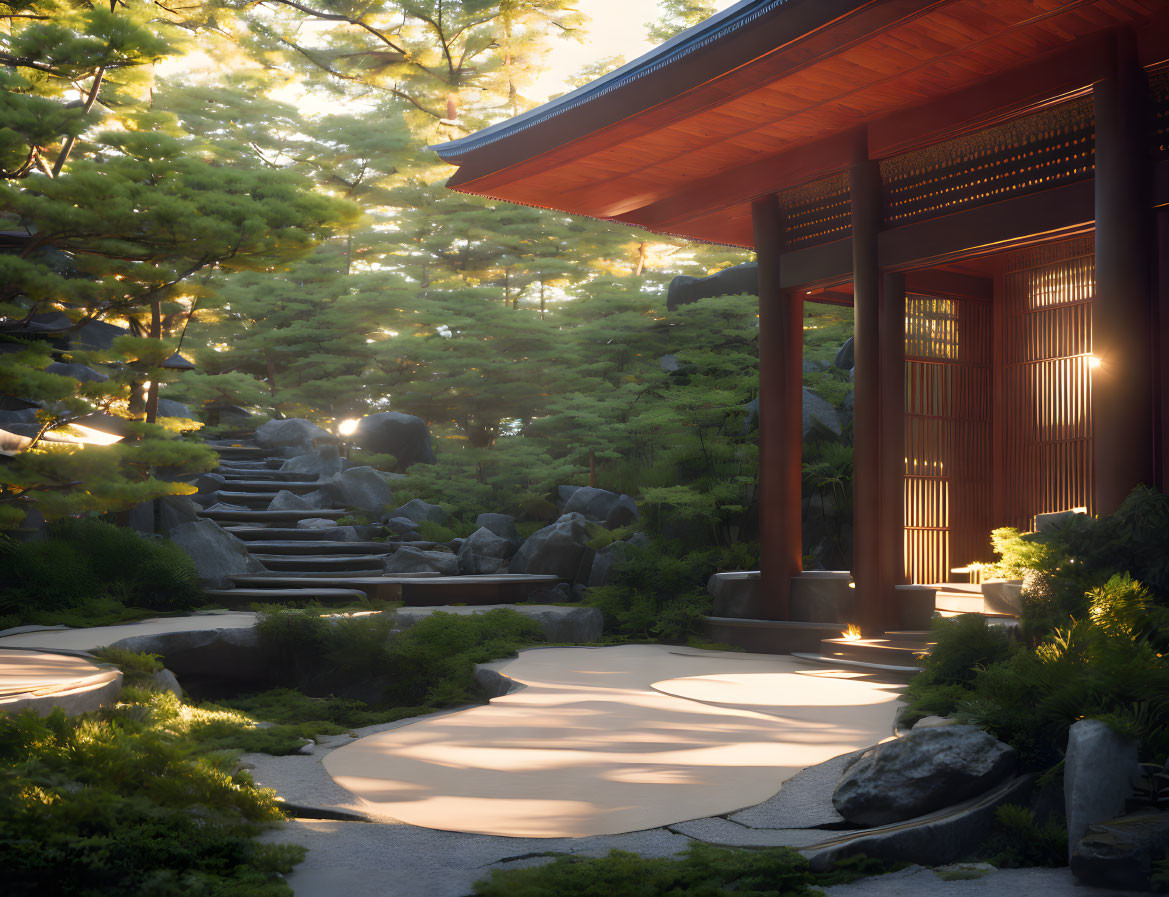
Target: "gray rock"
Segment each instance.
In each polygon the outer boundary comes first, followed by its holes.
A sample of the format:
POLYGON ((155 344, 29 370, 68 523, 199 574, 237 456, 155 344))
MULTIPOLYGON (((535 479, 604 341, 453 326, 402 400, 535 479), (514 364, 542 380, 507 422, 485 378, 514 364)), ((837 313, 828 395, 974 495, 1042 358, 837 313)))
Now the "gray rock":
POLYGON ((475 522, 477 527, 487 529, 499 536, 509 540, 517 548, 522 541, 515 525, 515 518, 510 515, 495 513, 483 513, 478 515, 475 522))
POLYGON ((337 437, 308 420, 293 418, 268 421, 255 430, 254 437, 257 444, 264 448, 275 449, 294 448, 299 453, 315 451, 315 446, 337 442, 337 437))
POLYGON ((404 545, 397 549, 385 562, 385 573, 389 574, 402 573, 435 572, 445 576, 454 576, 459 574, 459 562, 454 554, 444 551, 426 551, 404 545))
POLYGON ((988 791, 1012 775, 1016 764, 1016 751, 976 727, 960 725, 916 730, 894 741, 879 745, 862 756, 842 777, 833 795, 833 805, 846 820, 865 826, 878 826, 903 821, 947 807, 988 791))
POLYGON ((296 524, 297 528, 310 529, 322 529, 333 528, 338 526, 335 520, 324 518, 305 518, 300 520, 296 524))
POLYGON ((729 295, 758 295, 758 268, 756 263, 752 262, 727 268, 707 277, 700 278, 682 274, 672 279, 668 287, 667 300, 667 309, 672 311, 681 306, 695 302, 701 299, 729 295))
POLYGON ((150 678, 150 684, 156 689, 160 691, 168 691, 180 698, 183 696, 183 690, 174 672, 165 668, 153 674, 150 678))
POLYGON ((225 587, 230 585, 230 576, 236 574, 252 574, 268 572, 262 563, 249 554, 245 543, 224 530, 215 522, 208 520, 198 520, 176 526, 169 532, 169 539, 189 554, 194 562, 201 582, 209 587, 225 587))
POLYGON ((467 574, 477 574, 494 573, 507 566, 506 562, 515 552, 515 547, 509 540, 498 535, 484 527, 480 527, 469 537, 463 540, 457 551, 460 571, 467 574))
POLYGON ((227 481, 225 477, 219 474, 213 473, 205 473, 199 475, 196 479, 195 484, 198 490, 199 494, 212 494, 221 490, 227 490, 227 481))
POLYGON ((401 536, 412 535, 416 535, 418 531, 418 524, 413 520, 407 517, 391 517, 388 519, 383 518, 384 526, 393 533, 401 536))
POLYGON ((344 542, 365 541, 356 526, 338 526, 335 521, 322 518, 308 518, 298 521, 297 527, 316 531, 313 539, 344 542), (305 523, 311 523, 311 526, 306 526, 305 523))
POLYGON ((486 698, 490 699, 503 696, 524 687, 521 683, 504 676, 499 672, 484 665, 480 664, 475 667, 473 677, 476 685, 486 698))
POLYGON ((915 730, 918 729, 932 728, 955 725, 959 724, 958 720, 948 717, 928 716, 920 719, 911 728, 915 730))
POLYGON ((431 445, 431 437, 425 422, 416 416, 395 412, 384 412, 363 417, 360 421, 352 437, 355 444, 365 451, 394 456, 400 469, 404 469, 415 463, 433 464, 436 460, 431 445))
POLYGON ((759 571, 730 571, 712 574, 707 583, 707 591, 713 598, 711 616, 747 619, 755 617, 761 605, 761 577, 759 571))
POLYGON ((582 487, 575 490, 565 503, 563 513, 580 513, 588 520, 599 523, 611 529, 627 525, 638 519, 638 510, 635 502, 630 496, 591 487, 582 487))
POLYGON ((407 518, 417 523, 424 521, 429 521, 441 524, 445 521, 447 516, 445 511, 437 505, 431 504, 419 499, 414 499, 387 514, 385 519, 390 520, 397 518, 407 518))
POLYGON ((82 382, 104 382, 109 379, 109 375, 79 363, 72 363, 52 362, 44 368, 46 372, 70 377, 82 382))
POLYGON ((616 541, 600 549, 594 556, 587 583, 588 587, 600 587, 608 584, 611 571, 614 565, 623 561, 627 558, 630 546, 628 542, 616 541))
POLYGON ((161 655, 167 667, 176 677, 223 680, 260 685, 275 685, 275 672, 269 658, 265 657, 254 628, 224 628, 160 633, 128 637, 115 642, 111 646, 139 653, 151 653, 161 655))
POLYGON ((247 410, 239 406, 227 404, 215 404, 206 407, 208 421, 213 425, 236 427, 248 427, 252 425, 253 415, 247 410))
POLYGON ((651 540, 648 534, 643 532, 636 532, 625 541, 631 546, 642 548, 647 547, 651 544, 651 540))
POLYGON ((555 586, 536 589, 529 594, 527 600, 532 602, 554 604, 564 604, 571 603, 574 599, 574 592, 568 583, 559 583, 555 586))
POLYGON ((833 366, 845 370, 851 370, 855 367, 854 344, 854 337, 849 337, 838 351, 833 362, 833 366))
POLYGON ((1071 871, 1081 882, 1095 887, 1145 891, 1151 890, 1150 878, 1154 861, 1164 858, 1169 845, 1169 813, 1151 811, 1129 815, 1090 825, 1084 837, 1075 845, 1070 858, 1071 871))
POLYGON ((162 417, 168 417, 190 419, 195 419, 195 416, 187 405, 173 400, 163 398, 159 398, 157 408, 157 414, 162 417))
POLYGON ((206 510, 213 511, 233 511, 252 510, 246 506, 223 502, 217 502, 205 508, 206 510))
POLYGON ((298 455, 287 460, 281 465, 280 470, 285 472, 316 475, 319 480, 326 480, 342 472, 344 463, 340 456, 337 445, 331 443, 318 446, 316 451, 298 455))
POLYGON ((573 494, 583 487, 567 485, 562 485, 557 487, 557 492, 556 503, 558 507, 563 508, 564 504, 570 500, 573 494))
POLYGON ((336 507, 356 508, 363 511, 380 513, 393 502, 393 495, 385 479, 373 467, 363 466, 348 469, 333 476, 322 489, 336 507))
POLYGON ((180 525, 198 520, 199 507, 192 498, 185 496, 165 496, 159 500, 159 523, 162 531, 167 534, 176 527, 180 525))
POLYGON ((802 369, 803 373, 816 373, 821 372, 830 368, 832 364, 821 360, 805 359, 802 364, 802 369))
POLYGON ((1124 812, 1126 799, 1132 794, 1133 776, 1137 761, 1137 743, 1116 733, 1103 722, 1096 720, 1081 720, 1070 726, 1064 768, 1064 799, 1070 855, 1090 825, 1114 818, 1124 812))
POLYGON ((273 496, 266 509, 274 511, 303 510, 322 507, 320 504, 315 504, 306 497, 287 490, 281 490, 273 496))
POLYGON ((741 407, 747 413, 740 428, 740 435, 745 436, 755 429, 759 426, 759 399, 756 397, 741 407))
POLYGON ((983 582, 981 586, 985 609, 990 612, 1009 614, 1020 617, 1022 613, 1022 596, 1023 580, 994 580, 983 582))
POLYGON ((836 411, 830 403, 806 387, 802 391, 802 433, 805 439, 817 424, 821 425, 836 436, 841 435, 841 426, 836 411))
POLYGON ((556 522, 533 533, 522 545, 512 560, 508 570, 513 573, 546 574, 554 575, 566 580, 576 579, 585 555, 588 538, 585 518, 581 514, 570 512, 560 517, 556 522))
POLYGON ((1087 512, 1076 510, 1066 510, 1057 512, 1038 514, 1034 516, 1034 532, 1047 532, 1056 530, 1087 512))

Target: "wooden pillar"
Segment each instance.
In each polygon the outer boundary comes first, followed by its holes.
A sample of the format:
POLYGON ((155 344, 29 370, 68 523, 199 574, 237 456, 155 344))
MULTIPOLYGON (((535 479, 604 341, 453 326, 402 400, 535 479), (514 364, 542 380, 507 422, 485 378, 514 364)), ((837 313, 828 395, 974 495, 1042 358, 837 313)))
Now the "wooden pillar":
POLYGON ((1095 514, 1113 513, 1135 485, 1154 483, 1152 383, 1154 376, 1150 352, 1152 325, 1152 266, 1153 236, 1151 131, 1148 83, 1128 35, 1119 35, 1110 73, 1093 87, 1096 127, 1095 222, 1096 299, 1093 304, 1093 354, 1100 364, 1092 372, 1092 407, 1094 438, 1095 514))
POLYGON ((802 462, 802 300, 780 287, 780 257, 783 233, 782 213, 775 195, 754 201, 752 210, 759 283, 759 489, 761 584, 758 607, 751 615, 757 619, 789 620, 790 581, 802 568, 801 466, 802 462))
MULTIPOLYGON (((905 582, 904 542, 905 538, 904 492, 905 488, 905 349, 906 283, 904 274, 890 273, 885 275, 880 300, 879 342, 880 394, 880 418, 879 549, 878 578, 883 612, 898 606, 895 585, 905 582)), ((893 617, 893 612, 882 616, 893 617)))
POLYGON ((892 624, 881 575, 882 526, 880 447, 881 443, 880 388, 881 363, 880 314, 881 275, 879 267, 877 241, 881 220, 881 191, 879 170, 875 162, 863 158, 849 169, 853 255, 854 335, 855 366, 854 381, 853 572, 857 602, 857 621, 866 637, 877 637, 892 624))
POLYGON ((1169 209, 1161 208, 1157 216, 1157 290, 1158 294, 1157 311, 1158 322, 1156 359, 1159 376, 1157 382, 1158 387, 1159 437, 1156 486, 1163 492, 1169 492, 1169 209))

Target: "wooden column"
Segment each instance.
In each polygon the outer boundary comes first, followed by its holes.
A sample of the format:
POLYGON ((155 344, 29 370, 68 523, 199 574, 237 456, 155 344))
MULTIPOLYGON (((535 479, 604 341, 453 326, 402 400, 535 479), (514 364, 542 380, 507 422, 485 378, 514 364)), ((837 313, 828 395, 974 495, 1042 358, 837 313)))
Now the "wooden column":
POLYGON ((1096 126, 1095 223, 1096 298, 1093 307, 1093 353, 1100 363, 1092 372, 1092 406, 1094 437, 1095 514, 1112 514, 1135 485, 1154 482, 1152 384, 1154 377, 1150 348, 1153 319, 1152 263, 1154 220, 1151 202, 1152 190, 1151 119, 1147 79, 1135 56, 1134 42, 1120 35, 1110 74, 1093 87, 1096 126))
POLYGON ((801 466, 802 462, 802 299, 780 288, 780 266, 783 232, 782 212, 774 195, 753 202, 752 212, 759 281, 759 491, 761 578, 759 605, 752 616, 759 619, 789 620, 790 581, 802 568, 801 466))
POLYGON ((1156 484, 1162 492, 1169 492, 1169 209, 1161 208, 1157 215, 1157 290, 1158 294, 1157 311, 1158 322, 1156 359, 1159 376, 1157 382, 1159 389, 1158 403, 1159 421, 1159 441, 1157 462, 1158 466, 1156 484))
POLYGON ((855 358, 854 377, 853 573, 857 602, 857 621, 866 637, 879 637, 889 622, 881 576, 881 540, 880 387, 880 307, 881 277, 878 260, 877 240, 881 218, 881 195, 879 169, 874 161, 861 160, 850 168, 850 188, 853 255, 854 335, 855 358))
MULTIPOLYGON (((905 533, 905 358, 906 280, 902 273, 885 274, 879 305, 880 431, 879 536, 878 581, 883 611, 898 607, 895 585, 905 582, 904 542, 905 533)), ((883 617, 893 618, 894 613, 883 613, 883 617)), ((897 621, 885 620, 896 626, 897 621)))

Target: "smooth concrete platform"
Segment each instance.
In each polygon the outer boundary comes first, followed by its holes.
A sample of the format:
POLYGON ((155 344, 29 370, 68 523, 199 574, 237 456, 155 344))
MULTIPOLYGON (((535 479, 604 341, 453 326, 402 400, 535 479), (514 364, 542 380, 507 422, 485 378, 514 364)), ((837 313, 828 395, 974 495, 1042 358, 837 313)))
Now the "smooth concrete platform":
POLYGON ((429 718, 355 741, 326 755, 323 766, 338 784, 354 794, 367 815, 435 829, 530 838, 580 837, 636 831, 736 811, 770 797, 786 779, 807 767, 890 738, 898 701, 896 687, 784 657, 647 646, 534 649, 491 667, 526 687, 479 707, 429 718))
POLYGON ((94 710, 116 699, 121 687, 122 672, 107 666, 100 666, 82 657, 48 653, 32 649, 0 649, 0 712, 18 712, 29 708, 42 717, 58 706, 71 715, 94 710))
POLYGON ((251 628, 255 623, 257 614, 252 612, 230 612, 198 614, 175 617, 152 618, 138 622, 91 628, 46 628, 5 635, 0 632, 0 647, 42 648, 49 650, 90 651, 133 636, 214 629, 251 628))

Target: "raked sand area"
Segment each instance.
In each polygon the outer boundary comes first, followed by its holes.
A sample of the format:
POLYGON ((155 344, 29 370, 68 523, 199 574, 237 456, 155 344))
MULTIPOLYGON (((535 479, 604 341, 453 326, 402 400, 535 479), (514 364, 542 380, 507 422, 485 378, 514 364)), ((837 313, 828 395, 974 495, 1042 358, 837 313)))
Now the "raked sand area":
POLYGON ((358 740, 326 755, 323 766, 339 785, 359 796, 371 815, 439 829, 520 837, 579 837, 635 831, 735 811, 758 803, 776 792, 784 780, 804 768, 891 737, 897 695, 893 687, 786 657, 703 651, 655 645, 534 649, 492 667, 524 687, 482 706, 431 718, 358 740))

